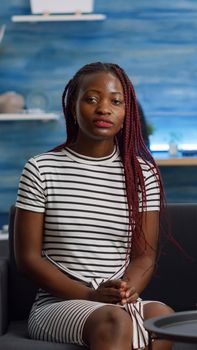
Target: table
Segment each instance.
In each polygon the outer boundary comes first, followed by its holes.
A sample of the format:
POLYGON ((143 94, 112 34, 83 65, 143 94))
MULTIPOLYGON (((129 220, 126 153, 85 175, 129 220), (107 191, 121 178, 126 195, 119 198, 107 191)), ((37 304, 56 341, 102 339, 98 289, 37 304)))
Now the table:
POLYGON ((193 311, 176 312, 172 314, 165 316, 159 317, 155 317, 145 321, 144 325, 149 334, 149 344, 148 349, 151 350, 152 348, 152 339, 164 339, 178 342, 193 343, 197 343, 197 310, 193 311))

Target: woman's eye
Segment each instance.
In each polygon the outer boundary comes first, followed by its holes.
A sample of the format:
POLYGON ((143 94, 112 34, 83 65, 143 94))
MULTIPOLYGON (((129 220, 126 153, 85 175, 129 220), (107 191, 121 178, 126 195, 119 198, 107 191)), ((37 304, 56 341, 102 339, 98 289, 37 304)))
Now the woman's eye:
POLYGON ((118 105, 123 103, 123 101, 118 99, 113 99, 112 102, 113 104, 118 105))
POLYGON ((94 96, 88 96, 86 99, 87 102, 89 103, 93 103, 97 102, 97 98, 94 96))

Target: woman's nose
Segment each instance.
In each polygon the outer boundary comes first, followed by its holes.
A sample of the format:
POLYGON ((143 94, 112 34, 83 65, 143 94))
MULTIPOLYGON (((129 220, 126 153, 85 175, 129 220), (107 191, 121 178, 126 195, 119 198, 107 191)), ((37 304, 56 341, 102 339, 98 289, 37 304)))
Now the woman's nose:
POLYGON ((99 114, 103 114, 101 115, 107 114, 111 114, 111 109, 108 101, 104 100, 103 100, 99 102, 97 106, 96 112, 99 114))

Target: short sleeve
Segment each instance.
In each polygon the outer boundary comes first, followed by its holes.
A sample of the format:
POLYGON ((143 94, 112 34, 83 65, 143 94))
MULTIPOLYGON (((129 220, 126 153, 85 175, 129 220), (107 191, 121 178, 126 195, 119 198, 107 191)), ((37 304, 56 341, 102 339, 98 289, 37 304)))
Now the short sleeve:
MULTIPOLYGON (((159 211, 160 209, 160 186, 159 175, 156 168, 151 165, 146 164, 142 164, 142 170, 144 178, 146 197, 146 202, 145 202, 143 207, 143 211, 159 211)), ((142 211, 142 194, 140 190, 139 195, 139 210, 142 211)))
POLYGON ((43 213, 45 211, 45 207, 46 199, 44 187, 44 182, 40 173, 39 168, 37 165, 35 158, 31 158, 26 164, 24 168, 20 179, 17 197, 16 203, 16 207, 32 211, 39 212, 43 213))

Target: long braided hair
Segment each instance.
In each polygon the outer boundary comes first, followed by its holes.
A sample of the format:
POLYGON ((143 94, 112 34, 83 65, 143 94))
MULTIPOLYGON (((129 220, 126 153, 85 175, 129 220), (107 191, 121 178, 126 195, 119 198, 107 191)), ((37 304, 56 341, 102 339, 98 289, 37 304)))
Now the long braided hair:
POLYGON ((139 157, 154 171, 156 180, 160 189, 160 207, 164 207, 164 193, 161 178, 159 174, 159 170, 154 160, 143 139, 137 101, 133 85, 124 70, 116 64, 108 63, 96 62, 83 66, 66 85, 62 97, 62 106, 66 122, 67 134, 67 139, 65 143, 55 148, 56 151, 76 141, 78 130, 78 126, 75 122, 73 114, 73 109, 76 101, 80 86, 80 83, 84 76, 95 73, 102 72, 110 73, 116 76, 120 81, 123 88, 125 107, 125 117, 123 127, 119 132, 116 137, 121 156, 124 169, 126 194, 127 198, 129 218, 128 240, 129 246, 129 255, 131 252, 131 233, 132 235, 132 246, 138 245, 140 236, 142 239, 142 216, 139 211, 139 188, 141 192, 142 202, 142 211, 146 206, 146 193, 144 177, 142 171, 139 161, 139 157))

